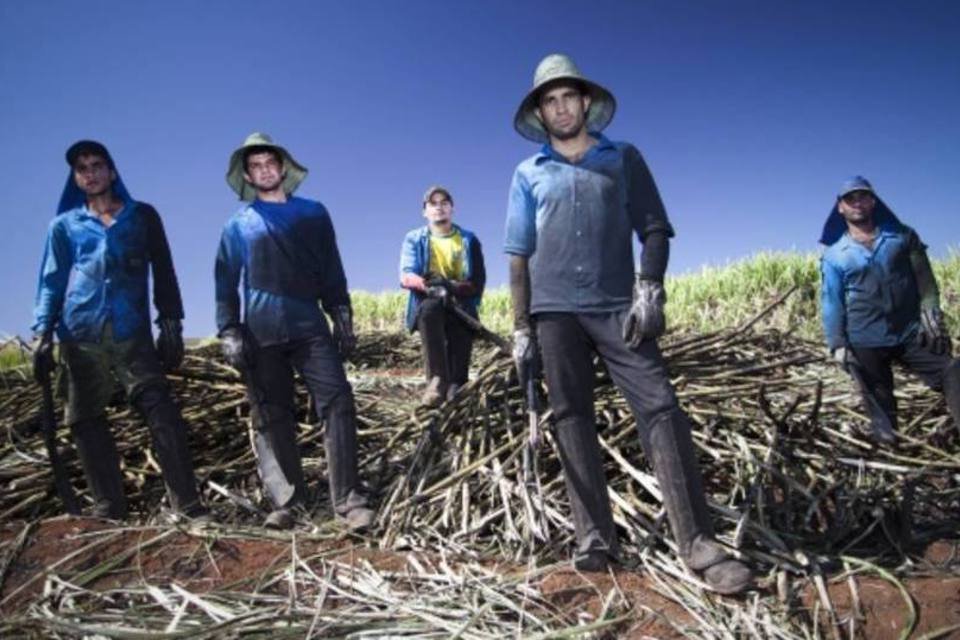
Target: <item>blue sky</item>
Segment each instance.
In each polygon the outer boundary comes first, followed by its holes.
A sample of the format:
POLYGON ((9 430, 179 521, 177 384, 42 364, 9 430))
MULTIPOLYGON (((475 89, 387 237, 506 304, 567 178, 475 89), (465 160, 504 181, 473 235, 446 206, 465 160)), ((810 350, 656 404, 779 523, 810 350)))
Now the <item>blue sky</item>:
POLYGON ((887 203, 921 234, 937 257, 960 244, 960 2, 623 1, 483 2, 249 2, 245 1, 83 2, 8 0, 0 4, 0 136, 7 142, 0 173, 4 228, 0 238, 0 266, 5 302, 0 311, 0 332, 28 335, 43 238, 66 176, 63 150, 77 138, 96 138, 108 145, 133 196, 154 204, 164 218, 184 294, 188 336, 213 334, 213 260, 222 224, 239 205, 223 179, 229 154, 253 130, 267 131, 311 171, 298 194, 323 201, 332 213, 351 289, 393 289, 402 234, 422 222, 419 197, 431 182, 448 185, 456 201, 456 220, 476 232, 484 244, 492 285, 506 282, 502 246, 506 192, 514 166, 536 148, 512 131, 512 117, 542 56, 558 51, 572 55, 585 74, 614 92, 620 107, 607 135, 637 144, 650 164, 676 231, 669 272, 676 274, 741 258, 760 250, 815 250, 819 229, 839 182, 855 172, 868 176, 887 203))

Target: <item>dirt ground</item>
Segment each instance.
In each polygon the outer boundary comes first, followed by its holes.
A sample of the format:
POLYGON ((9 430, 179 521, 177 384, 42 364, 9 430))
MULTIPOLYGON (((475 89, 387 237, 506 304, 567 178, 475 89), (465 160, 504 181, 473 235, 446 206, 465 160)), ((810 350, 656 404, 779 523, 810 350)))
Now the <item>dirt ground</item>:
MULTIPOLYGON (((0 614, 10 615, 41 594, 47 570, 78 576, 112 558, 117 564, 107 571, 88 579, 86 588, 101 590, 127 586, 175 582, 198 594, 221 589, 249 589, 274 569, 291 560, 291 539, 267 539, 255 537, 197 535, 172 529, 116 529, 101 520, 61 517, 38 522, 23 536, 26 523, 13 522, 0 525, 0 542, 6 552, 0 559, 0 614)), ((660 594, 642 573, 623 571, 583 575, 565 567, 545 573, 539 586, 546 599, 560 609, 580 613, 584 620, 595 619, 612 589, 622 592, 631 609, 632 621, 618 629, 616 636, 633 640, 683 637, 669 624, 690 622, 690 615, 682 607, 660 594)), ((910 614, 906 599, 894 583, 872 577, 855 581, 854 589, 847 579, 831 583, 828 588, 837 621, 848 628, 853 618, 861 637, 876 640, 899 639, 910 614)), ((922 559, 931 576, 908 579, 903 584, 916 608, 917 622, 913 638, 960 623, 960 576, 947 570, 956 563, 959 543, 942 541, 929 546, 922 559)), ((296 552, 301 559, 324 557, 350 565, 363 560, 384 571, 400 571, 406 564, 405 553, 373 550, 363 542, 339 537, 331 540, 297 540, 296 552)), ((809 587, 791 602, 798 615, 827 617, 821 608, 815 613, 818 593, 809 587)), ((504 564, 495 567, 502 572, 524 571, 524 566, 504 564)), ((959 629, 936 638, 960 638, 959 629)))

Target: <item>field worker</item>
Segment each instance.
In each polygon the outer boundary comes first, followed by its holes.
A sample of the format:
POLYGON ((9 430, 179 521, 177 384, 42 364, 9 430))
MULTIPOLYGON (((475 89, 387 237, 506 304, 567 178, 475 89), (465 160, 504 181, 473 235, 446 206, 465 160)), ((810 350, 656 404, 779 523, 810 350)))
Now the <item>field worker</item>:
POLYGON ((832 356, 852 377, 859 387, 871 422, 871 439, 878 444, 896 443, 897 421, 891 364, 896 361, 920 377, 929 386, 944 393, 948 408, 956 426, 960 429, 960 361, 952 358, 951 344, 940 305, 938 287, 923 244, 914 230, 901 222, 875 193, 870 183, 860 175, 843 183, 823 229, 821 241, 826 247, 821 260, 821 313, 827 345, 832 356))
POLYGON ((39 337, 34 363, 37 374, 53 369, 53 332, 59 337, 61 358, 66 370, 67 390, 65 421, 71 431, 94 503, 93 515, 120 520, 128 515, 118 452, 104 413, 114 390, 114 374, 122 384, 132 404, 146 420, 175 518, 209 519, 209 512, 200 501, 187 444, 188 428, 173 400, 164 372, 178 368, 184 355, 181 323, 184 309, 161 217, 151 205, 133 200, 127 191, 105 146, 85 139, 72 145, 65 154, 70 170, 56 216, 50 225, 40 271, 33 329, 39 337), (152 272, 154 302, 158 313, 159 336, 155 346, 152 339, 148 298, 148 272, 152 272))
POLYGON ((442 186, 431 186, 424 194, 422 205, 427 224, 407 233, 403 241, 400 263, 400 281, 402 287, 409 290, 406 318, 407 329, 420 332, 427 385, 422 398, 422 405, 435 406, 452 398, 468 378, 473 334, 448 308, 451 303, 458 304, 476 319, 485 283, 485 270, 481 244, 473 233, 453 223, 454 202, 450 192, 442 186))
POLYGON ((308 173, 287 151, 262 133, 254 133, 231 155, 226 181, 245 203, 223 228, 215 269, 216 319, 225 359, 244 375, 253 412, 255 453, 266 493, 274 508, 265 521, 265 526, 284 529, 293 527, 295 512, 305 510, 306 492, 296 434, 294 369, 302 376, 323 419, 330 497, 337 518, 356 531, 372 524, 374 514, 360 488, 357 465, 356 413, 353 395, 342 362, 355 347, 351 304, 331 217, 321 203, 292 195, 308 173), (243 279, 244 305, 242 316, 238 287, 243 279), (333 320, 332 334, 318 301, 333 320))
POLYGON ((509 257, 510 284, 514 310, 514 356, 522 379, 540 353, 571 507, 578 547, 572 564, 580 570, 601 571, 618 558, 618 545, 594 420, 593 397, 594 376, 593 355, 597 353, 634 412, 643 448, 658 478, 666 512, 683 561, 719 593, 736 593, 750 586, 753 572, 716 542, 693 445, 690 420, 680 408, 656 341, 664 330, 664 278, 672 229, 648 167, 634 145, 611 141, 599 133, 611 122, 617 105, 611 93, 582 75, 569 57, 555 54, 545 57, 535 70, 533 86, 516 111, 514 127, 523 137, 542 145, 536 154, 520 163, 514 172, 508 200, 505 250, 509 257), (640 273, 635 275, 631 232, 643 243, 640 273))

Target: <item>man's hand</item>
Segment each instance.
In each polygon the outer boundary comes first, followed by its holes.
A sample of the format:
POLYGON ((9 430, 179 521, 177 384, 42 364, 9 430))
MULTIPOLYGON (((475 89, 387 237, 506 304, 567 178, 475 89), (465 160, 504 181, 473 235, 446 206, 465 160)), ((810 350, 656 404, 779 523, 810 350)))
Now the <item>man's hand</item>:
POLYGON ((843 346, 829 350, 830 356, 844 371, 849 371, 850 366, 858 366, 859 363, 853 350, 847 346, 843 346))
POLYGON ((941 310, 934 306, 921 309, 919 339, 922 346, 935 355, 950 355, 952 351, 952 344, 947 329, 944 317, 941 310))
POLYGON ((661 283, 654 280, 644 279, 638 274, 635 279, 633 303, 624 322, 623 329, 623 338, 630 349, 637 349, 644 340, 659 338, 665 332, 665 318, 663 308, 666 301, 666 295, 661 283))
POLYGON ((53 354, 53 335, 52 331, 48 331, 37 336, 37 342, 34 348, 33 359, 33 373, 36 381, 41 385, 50 376, 55 369, 56 365, 53 354))
POLYGON ((177 370, 182 363, 184 355, 184 344, 182 334, 182 320, 162 317, 157 320, 159 334, 155 344, 160 359, 166 372, 177 370))
POLYGON ((353 321, 352 310, 349 305, 342 305, 333 309, 333 317, 334 327, 333 336, 342 359, 349 359, 356 347, 357 341, 353 328, 353 321))
POLYGON ((401 286, 404 288, 416 291, 423 293, 426 292, 427 286, 424 278, 417 274, 413 273, 404 273, 401 277, 401 286))
POLYGON ((525 328, 514 331, 513 357, 516 366, 521 387, 525 388, 529 378, 538 376, 541 368, 540 354, 536 339, 529 328, 525 328))
POLYGON ((241 372, 246 371, 253 363, 252 346, 243 325, 232 325, 222 330, 220 334, 222 355, 229 365, 241 372))
POLYGON ((468 280, 463 280, 459 281, 449 281, 449 290, 458 298, 467 298, 475 295, 476 291, 476 288, 472 282, 468 280))

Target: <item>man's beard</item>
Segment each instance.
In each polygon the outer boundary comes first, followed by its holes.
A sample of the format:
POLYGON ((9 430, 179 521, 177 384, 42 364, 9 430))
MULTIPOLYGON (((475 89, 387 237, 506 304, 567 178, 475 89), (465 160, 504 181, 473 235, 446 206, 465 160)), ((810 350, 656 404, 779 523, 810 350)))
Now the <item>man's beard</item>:
POLYGON ((581 119, 578 126, 565 130, 559 130, 554 128, 547 123, 544 123, 546 130, 552 138, 562 141, 573 139, 580 135, 585 126, 585 119, 581 119))

